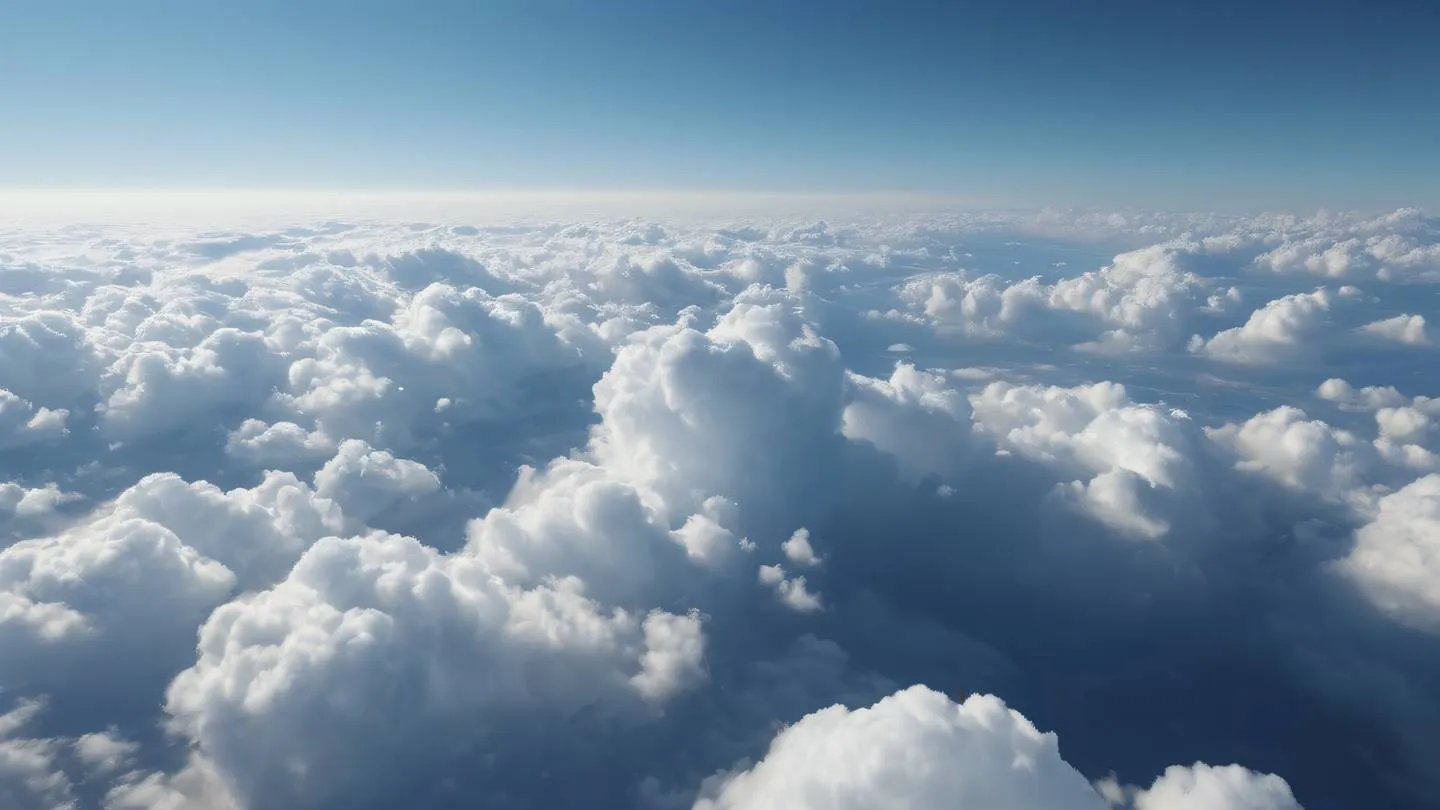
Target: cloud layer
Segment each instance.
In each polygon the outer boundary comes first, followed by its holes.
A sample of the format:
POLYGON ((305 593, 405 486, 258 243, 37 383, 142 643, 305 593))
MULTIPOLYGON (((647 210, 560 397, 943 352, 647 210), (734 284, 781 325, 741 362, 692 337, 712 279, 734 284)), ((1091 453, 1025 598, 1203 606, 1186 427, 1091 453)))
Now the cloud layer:
POLYGON ((1440 454, 1427 285, 1440 280, 1440 226, 1415 210, 1382 215, 1220 217, 1064 212, 709 219, 512 218, 443 223, 298 218, 274 228, 32 224, 0 234, 0 804, 15 808, 421 808, 579 806, 634 808, 1046 807, 1217 810, 1424 806, 1440 802, 1440 684, 1440 454))

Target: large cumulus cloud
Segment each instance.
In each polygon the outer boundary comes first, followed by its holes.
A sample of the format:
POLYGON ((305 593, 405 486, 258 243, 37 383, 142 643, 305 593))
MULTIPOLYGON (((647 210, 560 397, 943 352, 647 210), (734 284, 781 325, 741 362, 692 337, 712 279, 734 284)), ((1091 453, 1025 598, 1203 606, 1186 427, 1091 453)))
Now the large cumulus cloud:
POLYGON ((1253 773, 1239 766, 1172 766, 1148 788, 1123 790, 1112 782, 1095 787, 1062 759, 1055 735, 1044 733, 993 695, 973 695, 958 703, 925 687, 913 687, 887 697, 872 706, 851 711, 839 705, 809 715, 777 734, 764 758, 750 769, 713 776, 704 786, 694 810, 782 808, 864 808, 880 806, 924 809, 963 806, 1103 810, 1115 803, 1144 810, 1300 810, 1283 778, 1253 773))
POLYGON ((571 577, 524 591, 498 582, 471 558, 442 556, 412 540, 380 535, 321 542, 304 556, 287 579, 275 588, 217 609, 201 630, 198 660, 170 684, 166 707, 177 723, 217 766, 242 801, 298 807, 365 806, 399 798, 389 791, 426 777, 437 778, 455 765, 456 746, 497 744, 514 724, 559 723, 584 708, 606 702, 623 711, 629 702, 659 702, 701 678, 704 647, 698 618, 655 612, 640 617, 600 606, 585 596, 583 583, 571 577), (385 763, 399 773, 355 768, 357 762, 385 763))

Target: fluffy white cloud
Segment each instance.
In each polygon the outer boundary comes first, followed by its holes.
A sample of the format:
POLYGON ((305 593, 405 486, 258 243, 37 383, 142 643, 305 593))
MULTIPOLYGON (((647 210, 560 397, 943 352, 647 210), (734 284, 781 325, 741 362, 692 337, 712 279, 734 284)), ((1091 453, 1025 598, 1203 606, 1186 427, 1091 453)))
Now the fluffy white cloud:
POLYGON ((1440 469, 1440 456, 1427 446, 1431 439, 1431 428, 1440 412, 1440 399, 1423 396, 1407 397, 1393 387, 1368 386, 1358 390, 1342 379, 1334 378, 1325 381, 1316 391, 1320 398, 1334 402, 1345 411, 1373 412, 1379 434, 1373 443, 1380 455, 1392 464, 1422 472, 1440 469))
POLYGON ((1131 798, 1134 810, 1303 810, 1295 799, 1287 782, 1276 775, 1256 773, 1238 765, 1218 766, 1197 763, 1192 766, 1171 766, 1147 789, 1134 792, 1131 798))
POLYGON ((60 408, 76 402, 96 388, 99 362, 85 329, 65 312, 40 310, 0 321, 0 387, 40 407, 60 408))
POLYGON ((1383 339, 1411 345, 1424 346, 1430 343, 1427 331, 1425 318, 1421 315, 1408 315, 1402 314, 1391 318, 1380 320, 1367 324, 1359 329, 1362 333, 1383 339))
POLYGON ((1200 432, 1184 411, 1131 403, 1124 386, 1106 382, 1070 389, 995 382, 970 398, 978 428, 995 441, 999 448, 1053 466, 1063 479, 1074 479, 1058 493, 1072 499, 1084 512, 1121 532, 1156 538, 1170 530, 1157 499, 1195 485, 1194 448, 1200 432))
MULTIPOLYGON (((9 650, 3 667, 9 679, 38 665, 46 648, 64 642, 82 642, 91 634, 111 631, 140 640, 189 631, 214 606, 224 601, 235 585, 235 576, 220 563, 207 559, 164 526, 138 517, 124 517, 73 533, 17 543, 0 553, 0 597, 5 607, 0 613, 0 644, 9 650)), ((105 655, 131 653, 106 649, 105 655)))
MULTIPOLYGON (((525 470, 504 505, 470 526, 469 547, 492 571, 514 582, 537 583, 545 575, 575 575, 586 581, 601 600, 624 605, 647 599, 659 604, 683 591, 685 580, 700 575, 695 569, 726 570, 754 545, 740 529, 744 516, 735 503, 765 503, 770 509, 750 522, 764 527, 784 521, 824 496, 818 489, 832 472, 820 462, 841 452, 845 379, 835 346, 820 337, 794 313, 784 295, 755 289, 704 334, 682 323, 641 332, 617 353, 613 366, 594 387, 599 418, 584 459, 557 459, 541 472, 525 470)), ((815 601, 802 584, 784 586, 802 606, 815 601)))
POLYGON ((1429 630, 1440 630, 1440 475, 1431 474, 1419 479, 1399 490, 1380 499, 1374 518, 1356 532, 1354 549, 1337 565, 1341 573, 1353 581, 1382 609, 1407 623, 1429 630))
POLYGON ((356 763, 380 763, 414 776, 444 762, 438 749, 499 734, 513 722, 558 722, 599 700, 623 708, 629 695, 637 702, 661 701, 696 680, 703 648, 697 619, 655 613, 643 617, 605 609, 586 597, 579 579, 566 578, 527 591, 504 584, 469 556, 444 556, 408 538, 379 534, 345 540, 330 538, 315 545, 277 587, 218 608, 201 630, 198 662, 176 678, 167 695, 167 709, 247 802, 294 807, 336 806, 373 796, 375 774, 356 763))
POLYGON ((1337 403, 1341 407, 1348 410, 1376 410, 1386 407, 1408 404, 1410 400, 1393 387, 1367 386, 1357 390, 1342 378, 1329 378, 1318 387, 1316 393, 1320 398, 1337 403))
POLYGON ((1331 293, 1323 287, 1313 292, 1288 295, 1273 300, 1253 312, 1245 324, 1219 332, 1207 340, 1197 336, 1192 337, 1189 348, 1192 353, 1202 354, 1222 361, 1241 363, 1266 363, 1279 361, 1297 353, 1316 337, 1328 321, 1328 314, 1333 302, 1331 293))
MULTIPOLYGON (((325 535, 342 533, 345 528, 344 516, 332 499, 322 496, 291 473, 269 471, 255 488, 224 491, 206 482, 187 483, 175 475, 162 474, 147 477, 118 497, 112 510, 80 531, 90 530, 128 520, 142 520, 167 529, 186 545, 223 565, 237 576, 242 588, 262 587, 283 577, 291 565, 309 545, 325 535)), ((330 487, 330 494, 337 494, 338 487, 330 487)))
POLYGON ((276 442, 283 453, 336 442, 345 438, 362 438, 382 446, 412 444, 414 427, 435 418, 435 402, 448 399, 447 418, 482 418, 515 412, 522 382, 527 378, 581 364, 579 349, 564 343, 537 304, 512 296, 495 297, 478 288, 461 289, 438 283, 427 286, 397 310, 390 322, 368 320, 356 326, 334 326, 300 347, 312 353, 288 364, 288 380, 273 402, 294 420, 313 423, 321 436, 300 438, 294 429, 272 438, 252 428, 236 442, 276 442))
POLYGON ((8 450, 30 444, 64 436, 67 432, 66 423, 69 414, 68 410, 38 407, 0 387, 0 449, 8 450))
POLYGON ((225 328, 214 331, 194 347, 176 347, 162 342, 138 342, 112 365, 110 372, 117 384, 102 406, 103 424, 109 435, 121 440, 132 440, 186 425, 235 405, 254 408, 265 399, 280 380, 283 367, 262 334, 225 328))
POLYGON ((139 749, 139 744, 120 737, 112 730, 86 733, 74 741, 73 746, 75 753, 87 770, 93 773, 103 774, 121 771, 129 767, 139 749))
POLYGON ((821 558, 816 554, 810 541, 810 534, 808 530, 802 527, 794 532, 791 537, 782 543, 781 547, 787 559, 793 564, 804 567, 812 567, 821 563, 821 558))
POLYGON ((595 596, 610 602, 631 601, 665 588, 669 572, 691 560, 717 565, 740 550, 739 538, 726 528, 723 503, 711 503, 713 508, 685 521, 673 535, 667 521, 645 503, 645 491, 613 478, 605 469, 579 460, 557 460, 543 471, 524 470, 504 505, 468 526, 468 547, 487 569, 513 583, 537 584, 549 575, 576 576, 589 583, 595 596))
POLYGON ((970 335, 989 336, 1004 334, 1029 311, 1044 306, 1043 288, 1037 280, 1031 279, 1008 285, 997 276, 989 275, 971 279, 966 273, 949 273, 912 279, 904 283, 899 290, 900 299, 941 326, 955 325, 970 335))
POLYGON ((1180 321, 1187 312, 1198 308, 1202 299, 1209 308, 1223 307, 1225 299, 1211 301, 1206 295, 1210 285, 1185 267, 1201 251, 1198 245, 1181 243, 1173 245, 1158 245, 1116 256, 1112 264, 1101 270, 1057 282, 1049 290, 1048 301, 1050 308, 1090 314, 1111 328, 1088 346, 1103 350, 1124 350, 1165 346, 1181 338, 1180 321))
POLYGON ((683 324, 656 328, 639 335, 617 353, 614 364, 595 386, 595 406, 604 428, 595 436, 592 451, 609 470, 658 492, 667 508, 679 507, 678 518, 698 507, 697 499, 716 495, 740 499, 763 494, 766 500, 783 501, 784 492, 808 501, 820 494, 814 490, 826 473, 823 463, 840 449, 846 376, 837 347, 798 315, 789 296, 766 289, 751 289, 704 334, 683 324))
POLYGON ((1209 437, 1235 454, 1237 469, 1263 475, 1291 489, 1312 491, 1333 498, 1341 498, 1365 482, 1367 472, 1376 461, 1373 448, 1348 431, 1335 428, 1321 421, 1307 419, 1304 411, 1291 406, 1283 406, 1257 415, 1240 424, 1230 424, 1207 430, 1209 437))
POLYGON ((900 285, 899 298, 941 327, 958 327, 968 335, 994 337, 1018 330, 1031 333, 1041 329, 1046 313, 1069 313, 1091 319, 1094 337, 1077 345, 1081 349, 1116 352, 1165 348, 1184 338, 1183 325, 1189 316, 1199 311, 1222 312, 1241 295, 1236 287, 1212 293, 1213 284, 1190 269, 1204 249, 1195 242, 1174 242, 1119 254, 1104 268, 1044 284, 1038 276, 1010 283, 995 274, 973 277, 967 273, 945 273, 916 277, 900 285))
POLYGON ((12 482, 0 483, 0 518, 9 515, 19 518, 34 518, 49 514, 62 504, 79 499, 78 495, 61 491, 56 483, 51 483, 39 488, 27 488, 12 482))
MULTIPOLYGON (((283 579, 307 548, 322 537, 363 530, 363 519, 400 500, 433 491, 439 483, 424 466, 351 443, 317 475, 315 489, 286 472, 268 472, 257 486, 224 491, 206 482, 187 482, 170 473, 147 476, 89 518, 58 534, 19 542, 0 552, 0 644, 0 683, 22 682, 60 669, 52 686, 65 699, 97 678, 107 678, 106 662, 119 658, 137 665, 146 673, 128 675, 130 689, 145 689, 149 680, 179 670, 201 621, 240 590, 263 588, 283 579), (346 517, 339 503, 357 507, 357 515, 346 517)), ((27 492, 20 502, 33 501, 54 489, 27 492)))
POLYGON ((1424 282, 1440 281, 1440 244, 1432 233, 1414 222, 1416 212, 1411 211, 1351 226, 1353 235, 1342 235, 1343 229, 1321 228, 1319 234, 1299 239, 1289 239, 1277 247, 1259 255, 1255 260, 1257 265, 1276 272, 1289 273, 1299 272, 1334 277, 1371 276, 1385 281, 1398 280, 1424 282), (1400 225, 1400 231, 1375 232, 1377 228, 1391 228, 1400 225))
MULTIPOLYGON (((1055 734, 1040 732, 1030 721, 991 695, 972 695, 959 704, 926 687, 912 687, 885 698, 871 707, 852 710, 837 705, 812 714, 779 732, 762 760, 750 768, 719 774, 705 783, 693 810, 736 810, 894 807, 915 810, 966 807, 1024 810, 1043 807, 1103 810, 1110 804, 1082 775, 1062 759, 1055 734)), ((1150 789, 1134 794, 1135 810, 1299 810, 1286 782, 1275 776, 1255 774, 1240 767, 1216 768, 1199 763, 1193 768, 1170 768, 1150 789)))
POLYGON ((308 431, 293 422, 281 421, 270 424, 258 419, 249 418, 228 435, 226 450, 232 457, 258 465, 287 465, 312 460, 329 458, 334 452, 333 440, 317 432, 308 431))
POLYGON ((314 475, 315 495, 334 501, 352 519, 364 522, 382 514, 402 500, 413 500, 441 490, 441 483, 438 477, 424 465, 408 459, 397 458, 389 452, 373 449, 363 441, 351 439, 341 443, 337 453, 314 475))
POLYGON ((819 595, 811 592, 807 588, 806 576, 788 576, 782 565, 762 565, 758 572, 758 582, 773 589, 780 602, 792 610, 801 613, 812 613, 824 608, 819 595))
POLYGON ((67 810, 75 806, 74 785, 59 765, 64 753, 64 740, 48 738, 26 738, 18 734, 45 708, 43 702, 31 700, 22 702, 0 717, 0 805, 17 810, 67 810))
POLYGON ((865 441, 895 457, 907 479, 917 480, 932 472, 952 479, 961 473, 970 454, 971 407, 965 393, 956 389, 941 375, 920 370, 908 363, 899 363, 887 380, 851 375, 852 393, 843 413, 843 432, 848 438, 865 441))
POLYGON ((1260 255, 1256 260, 1257 264, 1277 272, 1303 272, 1330 277, 1343 277, 1374 269, 1360 239, 1352 239, 1326 244, 1326 240, 1321 238, 1287 243, 1260 255))

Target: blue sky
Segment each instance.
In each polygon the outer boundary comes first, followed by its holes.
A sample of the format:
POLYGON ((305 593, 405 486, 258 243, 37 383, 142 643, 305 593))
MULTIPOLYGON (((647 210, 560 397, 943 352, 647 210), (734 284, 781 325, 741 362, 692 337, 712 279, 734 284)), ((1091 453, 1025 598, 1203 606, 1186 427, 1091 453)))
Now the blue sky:
POLYGON ((233 187, 363 189, 704 189, 844 192, 894 190, 953 194, 991 203, 1222 209, 1426 206, 1440 204, 1440 107, 1433 98, 1440 80, 1440 13, 1417 1, 1331 3, 1033 0, 1003 3, 630 0, 626 2, 256 1, 244 3, 76 0, 8 3, 0 11, 0 187, 233 187))

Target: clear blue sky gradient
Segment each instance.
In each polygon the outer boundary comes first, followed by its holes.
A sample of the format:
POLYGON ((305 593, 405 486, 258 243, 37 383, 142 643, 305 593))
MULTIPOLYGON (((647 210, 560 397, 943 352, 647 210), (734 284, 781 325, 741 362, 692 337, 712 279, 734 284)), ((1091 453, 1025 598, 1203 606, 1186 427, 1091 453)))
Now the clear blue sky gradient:
POLYGON ((13 0, 0 6, 0 187, 255 187, 357 189, 697 189, 823 191, 907 190, 959 194, 1002 203, 1221 209, 1440 206, 1440 4, 1403 0, 1306 3, 1168 0, 1014 0, 1010 2, 859 2, 848 0, 526 0, 522 2, 361 0, 13 0))

